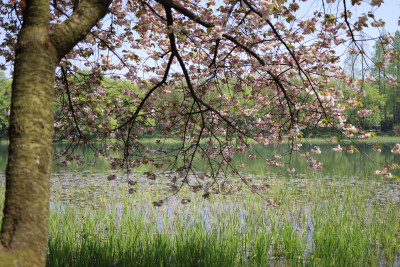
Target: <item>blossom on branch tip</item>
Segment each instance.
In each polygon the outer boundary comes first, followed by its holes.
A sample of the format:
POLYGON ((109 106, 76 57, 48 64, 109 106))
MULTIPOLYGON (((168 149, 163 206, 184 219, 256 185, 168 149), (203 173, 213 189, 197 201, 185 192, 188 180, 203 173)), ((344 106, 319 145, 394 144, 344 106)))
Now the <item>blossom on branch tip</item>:
POLYGON ((366 75, 365 81, 369 83, 371 83, 375 81, 375 79, 372 75, 368 74, 369 75, 366 75))
POLYGON ((369 133, 364 133, 366 134, 359 135, 358 138, 362 140, 369 139, 367 138, 371 137, 371 134, 369 133))
POLYGON ((290 173, 294 173, 295 172, 295 168, 291 167, 293 168, 289 168, 286 170, 290 173))
POLYGON ((383 4, 383 0, 371 0, 370 5, 373 6, 380 6, 381 4, 382 2, 383 4))
POLYGON ((384 174, 388 171, 384 168, 383 169, 379 169, 375 171, 375 174, 379 176, 381 176, 386 175, 384 174))
POLYGON ((275 159, 281 159, 282 155, 281 157, 281 154, 277 154, 272 157, 275 159))
POLYGON ((390 168, 392 167, 386 166, 386 167, 379 169, 375 171, 375 174, 379 176, 382 176, 382 180, 386 181, 392 179, 390 178, 394 178, 393 177, 391 173, 391 172, 388 171, 393 168, 390 168))
POLYGON ((249 155, 249 159, 251 160, 255 160, 256 159, 256 155, 249 155))
POLYGON ((380 153, 382 150, 380 147, 376 146, 375 146, 371 149, 375 152, 380 153))
POLYGON ((284 162, 276 162, 275 165, 277 167, 283 167, 284 166, 284 162))
POLYGON ((301 156, 301 157, 306 158, 310 157, 309 156, 309 152, 304 152, 306 153, 302 153, 301 156))
POLYGON ((385 77, 384 82, 392 86, 397 86, 398 83, 396 78, 392 76, 387 76, 389 77, 385 77))
POLYGON ((311 149, 312 153, 317 154, 321 154, 321 151, 319 147, 318 146, 314 146, 312 150, 311 149))
POLYGON ((371 114, 372 114, 372 110, 362 109, 360 110, 356 113, 360 116, 367 116, 371 114))
POLYGON ((382 179, 385 181, 387 181, 393 178, 392 174, 390 172, 386 172, 388 173, 385 173, 385 175, 383 175, 382 179))
POLYGON ((266 201, 266 204, 269 206, 275 207, 278 205, 275 203, 274 202, 272 199, 270 199, 266 201))
POLYGON ((392 149, 391 150, 392 153, 395 154, 400 154, 400 144, 398 144, 400 143, 396 144, 394 148, 392 149))
POLYGON ((70 162, 66 160, 62 161, 59 163, 59 166, 63 167, 67 167, 70 166, 70 162))
POLYGON ((339 143, 336 147, 332 148, 333 151, 338 152, 342 152, 343 149, 340 145, 339 143))
POLYGON ((260 0, 259 3, 261 7, 261 13, 263 18, 265 19, 269 19, 269 15, 271 15, 273 7, 274 7, 275 3, 275 1, 273 0, 260 0))

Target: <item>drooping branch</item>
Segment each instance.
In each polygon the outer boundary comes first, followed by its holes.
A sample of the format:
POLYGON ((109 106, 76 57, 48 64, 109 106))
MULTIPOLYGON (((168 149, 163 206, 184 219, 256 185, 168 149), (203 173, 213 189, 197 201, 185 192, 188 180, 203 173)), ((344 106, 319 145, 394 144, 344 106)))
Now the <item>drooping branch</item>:
MULTIPOLYGON (((207 28, 211 28, 216 26, 212 23, 204 21, 195 14, 178 4, 170 0, 155 0, 159 3, 166 7, 172 8, 194 21, 207 28)), ((234 37, 226 33, 221 35, 242 49, 257 60, 262 66, 266 66, 266 62, 255 52, 250 48, 240 42, 234 37)), ((282 84, 278 77, 270 71, 266 71, 272 78, 277 85, 284 94, 285 98, 288 103, 289 110, 292 117, 294 116, 294 113, 291 107, 295 104, 291 100, 287 93, 285 88, 282 84)))
MULTIPOLYGON (((214 65, 215 67, 216 65, 216 61, 218 53, 218 49, 220 44, 221 39, 219 37, 216 41, 214 55, 212 61, 209 66, 210 67, 214 65)), ((223 25, 223 27, 227 27, 226 26, 228 22, 229 17, 232 13, 237 2, 233 2, 231 5, 229 10, 225 18, 223 25)))
POLYGON ((151 12, 161 19, 161 20, 166 21, 166 18, 158 13, 152 6, 145 1, 141 0, 140 1, 140 2, 149 8, 151 12))
POLYGON ((61 67, 61 70, 65 86, 67 91, 68 103, 75 125, 76 128, 79 133, 80 137, 83 138, 84 142, 86 143, 84 136, 80 128, 79 124, 77 120, 77 116, 76 116, 72 101, 70 92, 68 84, 67 75, 65 70, 64 67, 61 67))
MULTIPOLYGON (((272 30, 276 37, 285 47, 292 58, 295 62, 298 69, 301 78, 301 73, 302 75, 303 73, 316 96, 318 102, 319 102, 320 106, 323 110, 324 115, 327 117, 325 109, 323 107, 322 102, 315 89, 312 81, 308 74, 304 71, 295 55, 293 51, 288 45, 282 38, 274 26, 269 19, 265 19, 265 20, 272 30)), ((252 11, 260 17, 263 18, 263 15, 258 11, 246 0, 244 0, 244 1, 251 11, 252 11)), ((285 91, 283 91, 285 95, 286 99, 288 99, 288 98, 285 91)))
POLYGON ((160 81, 149 90, 141 101, 139 105, 136 109, 133 115, 125 122, 118 126, 115 130, 119 130, 125 127, 126 125, 134 123, 134 122, 142 109, 146 102, 156 89, 157 89, 166 83, 171 66, 174 58, 174 54, 172 53, 169 59, 165 72, 161 81, 160 81))

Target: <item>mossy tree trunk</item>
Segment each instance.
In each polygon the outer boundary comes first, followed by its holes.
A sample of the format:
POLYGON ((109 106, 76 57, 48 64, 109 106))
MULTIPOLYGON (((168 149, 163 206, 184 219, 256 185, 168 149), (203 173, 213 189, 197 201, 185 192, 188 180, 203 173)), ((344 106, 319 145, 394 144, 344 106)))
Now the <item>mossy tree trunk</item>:
POLYGON ((50 0, 27 0, 23 15, 23 24, 18 36, 15 55, 10 124, 9 131, 9 153, 6 174, 6 189, 3 221, 1 230, 0 261, 0 266, 45 266, 48 232, 49 203, 53 125, 54 80, 56 67, 61 58, 65 56, 90 30, 106 13, 111 0, 83 0, 72 16, 53 30, 49 31, 50 0))

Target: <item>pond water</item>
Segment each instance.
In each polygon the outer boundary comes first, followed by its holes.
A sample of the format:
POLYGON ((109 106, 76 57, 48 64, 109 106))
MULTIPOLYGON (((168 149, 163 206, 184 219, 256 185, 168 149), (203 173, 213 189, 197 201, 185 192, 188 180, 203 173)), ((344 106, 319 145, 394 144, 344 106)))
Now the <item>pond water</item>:
MULTIPOLYGON (((323 153, 316 155, 310 153, 314 158, 322 162, 325 166, 323 170, 313 171, 308 169, 306 161, 299 153, 295 152, 281 159, 285 164, 282 168, 270 167, 265 164, 265 159, 270 158, 277 154, 284 154, 289 150, 287 145, 254 146, 253 150, 245 154, 234 157, 233 162, 234 166, 244 164, 245 168, 239 169, 242 176, 260 180, 273 177, 284 177, 294 182, 293 187, 298 180, 308 176, 317 176, 322 178, 337 177, 360 180, 379 178, 373 173, 386 162, 400 164, 400 155, 393 154, 390 150, 394 147, 395 143, 391 142, 382 144, 383 148, 380 153, 374 152, 371 144, 362 143, 358 145, 360 153, 349 154, 344 151, 340 153, 331 150, 335 145, 315 141, 315 143, 304 143, 300 150, 302 153, 310 151, 317 144, 323 153), (296 169, 295 174, 291 174, 286 171, 290 166, 296 169), (249 154, 258 156, 256 160, 249 160, 249 154)), ((94 152, 86 147, 78 147, 74 150, 74 154, 82 154, 86 162, 97 162, 97 166, 79 166, 73 162, 68 168, 57 166, 57 159, 53 165, 52 177, 51 182, 57 193, 64 200, 79 200, 84 192, 95 195, 114 192, 128 189, 127 180, 135 180, 141 182, 139 186, 150 188, 148 179, 145 173, 150 171, 156 173, 158 177, 163 177, 163 172, 149 165, 143 165, 128 175, 125 171, 111 171, 109 161, 104 157, 95 157, 94 152), (116 174, 116 181, 109 182, 106 177, 111 174, 116 174)), ((7 159, 7 144, 3 142, 0 146, 0 178, 3 182, 7 159)), ((55 152, 66 149, 69 144, 57 143, 53 146, 55 152)), ((207 163, 198 159, 196 165, 207 169, 207 163)), ((167 183, 169 179, 157 179, 157 183, 167 183)), ((400 176, 400 170, 393 170, 393 174, 400 176)), ((147 144, 156 147, 155 139, 153 143, 147 144)), ((341 144, 345 147, 349 147, 349 144, 341 144)))
MULTIPOLYGON (((233 160, 233 166, 244 164, 244 168, 240 169, 241 173, 246 173, 257 176, 272 175, 291 177, 291 176, 317 174, 323 177, 328 176, 336 176, 354 178, 369 178, 374 177, 375 170, 381 167, 387 162, 400 164, 400 155, 393 154, 390 150, 395 146, 394 142, 380 144, 383 148, 380 154, 372 150, 373 145, 365 143, 358 144, 359 153, 348 154, 346 151, 339 153, 332 150, 335 145, 318 142, 316 143, 304 143, 300 150, 301 153, 308 152, 316 145, 321 149, 322 153, 317 155, 310 153, 313 158, 322 162, 325 166, 322 170, 314 171, 308 169, 306 161, 299 153, 295 152, 281 159, 285 164, 282 168, 270 167, 265 164, 265 159, 274 157, 273 155, 280 154, 284 155, 289 150, 287 145, 273 145, 264 146, 256 145, 252 151, 239 156, 235 156, 233 160), (286 171, 289 167, 293 167, 297 170, 295 175, 290 174, 286 171), (257 160, 250 160, 248 155, 257 155, 257 160)), ((52 175, 55 180, 60 176, 64 177, 69 173, 79 173, 82 179, 75 177, 72 178, 74 183, 86 183, 86 177, 94 173, 101 178, 110 174, 110 166, 108 160, 104 157, 95 157, 94 152, 86 147, 76 147, 73 154, 83 154, 85 162, 97 162, 97 166, 79 166, 74 162, 67 168, 57 166, 57 159, 53 165, 53 171, 52 175)), ((0 172, 4 173, 7 161, 7 144, 3 141, 0 145, 0 172)), ((149 165, 143 165, 136 170, 138 174, 149 171, 159 172, 160 171, 149 165)), ((67 148, 69 144, 59 143, 53 145, 55 153, 67 148)), ((195 165, 206 170, 208 165, 199 158, 195 165)), ((400 170, 394 170, 392 173, 400 177, 400 170)), ((342 144, 343 147, 349 147, 351 144, 342 144)), ((156 148, 155 139, 153 144, 149 144, 156 148)), ((124 175, 121 170, 117 175, 124 175)))
MULTIPOLYGON (((305 177, 315 176, 325 178, 338 177, 351 180, 380 179, 373 173, 386 162, 390 162, 400 164, 400 155, 393 154, 390 150, 394 147, 395 143, 391 142, 382 144, 383 148, 380 153, 374 152, 371 144, 362 143, 358 145, 360 153, 349 154, 345 152, 338 153, 332 150, 334 145, 320 142, 304 143, 300 151, 303 153, 309 151, 317 144, 323 153, 317 155, 309 153, 316 159, 322 162, 326 166, 323 170, 313 171, 308 169, 306 161, 300 154, 295 152, 281 159, 286 164, 282 168, 270 167, 265 164, 265 159, 277 154, 283 154, 288 151, 287 145, 254 146, 254 149, 246 154, 234 157, 233 162, 234 166, 244 164, 244 168, 240 169, 242 176, 259 180, 283 177, 288 179, 289 185, 293 180, 293 187, 300 180, 305 177), (287 172, 288 166, 296 168, 295 175, 287 172), (256 160, 249 160, 249 154, 258 155, 256 160)), ((90 194, 92 197, 107 194, 119 195, 121 191, 129 189, 128 180, 134 180, 139 182, 139 186, 143 188, 159 190, 158 185, 149 185, 154 181, 149 181, 145 173, 150 171, 156 173, 158 178, 163 176, 162 172, 149 165, 143 165, 128 175, 125 171, 112 171, 108 160, 104 157, 95 157, 94 152, 86 147, 77 147, 73 153, 84 155, 84 162, 97 162, 97 166, 79 166, 73 162, 68 168, 57 166, 57 159, 53 165, 52 177, 51 181, 53 190, 59 199, 68 201, 84 199, 83 194, 90 194), (109 182, 106 177, 111 174, 116 174, 116 180, 109 182)), ((3 142, 0 146, 0 179, 4 182, 4 173, 7 161, 7 144, 3 142)), ((67 148, 68 144, 55 143, 53 147, 56 152, 67 148)), ((207 163, 197 160, 196 165, 207 169, 207 163)), ((157 179, 156 184, 168 183, 169 179, 157 179)), ((400 170, 393 170, 393 174, 400 176, 400 170)), ((154 139, 154 143, 147 144, 157 147, 154 139)), ((349 148, 349 143, 341 145, 349 148)))

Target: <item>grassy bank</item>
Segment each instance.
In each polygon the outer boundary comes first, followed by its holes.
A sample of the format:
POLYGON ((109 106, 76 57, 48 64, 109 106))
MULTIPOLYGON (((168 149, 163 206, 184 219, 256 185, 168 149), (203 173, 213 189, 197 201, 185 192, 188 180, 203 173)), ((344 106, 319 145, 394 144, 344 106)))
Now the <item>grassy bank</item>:
POLYGON ((387 184, 376 181, 365 181, 336 178, 337 179, 316 178, 291 179, 272 178, 267 181, 271 188, 265 194, 265 198, 272 198, 281 204, 276 207, 268 206, 265 200, 245 190, 234 196, 224 196, 218 195, 206 200, 189 192, 181 192, 180 197, 189 197, 192 201, 184 206, 178 199, 173 198, 164 206, 160 208, 153 207, 151 202, 162 197, 158 191, 140 191, 131 195, 121 192, 118 197, 109 198, 109 187, 94 198, 82 192, 81 197, 74 202, 57 201, 57 195, 52 205, 50 221, 50 237, 48 245, 48 266, 266 266, 271 265, 282 266, 375 266, 381 264, 385 266, 398 265, 400 261, 400 230, 399 187, 398 183, 387 184))

